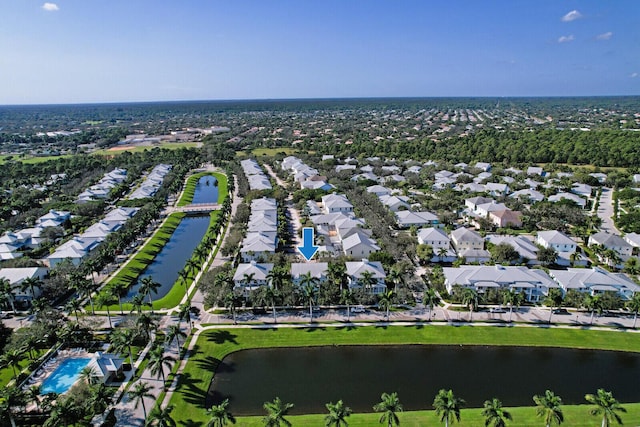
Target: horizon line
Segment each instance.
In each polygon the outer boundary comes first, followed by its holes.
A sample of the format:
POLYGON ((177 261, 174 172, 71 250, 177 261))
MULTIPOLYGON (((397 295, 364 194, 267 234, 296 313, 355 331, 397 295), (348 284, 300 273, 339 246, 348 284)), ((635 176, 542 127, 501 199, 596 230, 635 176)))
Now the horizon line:
POLYGON ((256 102, 327 101, 383 100, 405 100, 450 99, 533 99, 571 99, 576 98, 580 99, 597 98, 627 98, 640 97, 640 94, 627 95, 507 95, 485 95, 487 96, 469 95, 435 96, 377 96, 355 97, 324 97, 292 98, 240 98, 218 99, 193 99, 159 100, 107 101, 88 101, 72 102, 50 103, 28 103, 0 104, 0 108, 7 107, 36 107, 61 106, 104 105, 137 104, 178 103, 207 103, 256 102))

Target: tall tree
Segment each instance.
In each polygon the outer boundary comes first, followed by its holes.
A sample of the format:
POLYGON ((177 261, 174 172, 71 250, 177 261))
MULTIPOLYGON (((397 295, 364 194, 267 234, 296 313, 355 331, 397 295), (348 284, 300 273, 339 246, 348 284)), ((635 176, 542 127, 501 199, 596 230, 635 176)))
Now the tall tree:
POLYGON ((112 294, 108 291, 104 291, 106 292, 99 293, 96 298, 96 305, 100 308, 106 308, 107 312, 109 327, 111 329, 113 328, 110 311, 110 305, 115 304, 116 300, 112 294))
POLYGON ((351 321, 350 320, 350 306, 354 303, 355 299, 353 292, 348 288, 342 290, 342 292, 340 296, 340 302, 341 304, 345 304, 347 308, 347 322, 351 321))
POLYGON ((13 293, 11 284, 9 280, 3 277, 0 277, 0 296, 4 302, 9 302, 9 303, 14 314, 18 314, 15 307, 15 297, 13 293))
POLYGON ((171 415, 172 410, 173 412, 174 406, 169 404, 166 408, 162 409, 158 407, 154 407, 150 414, 145 423, 145 427, 176 427, 177 423, 176 422, 171 415))
POLYGON ((288 415, 289 410, 295 406, 291 403, 285 403, 277 396, 273 401, 264 403, 263 407, 268 414, 263 419, 264 427, 276 427, 285 426, 290 427, 291 423, 284 417, 288 415))
POLYGON ((441 389, 434 398, 433 405, 436 415, 440 416, 440 422, 444 422, 446 427, 447 427, 456 420, 460 422, 460 410, 466 403, 463 399, 456 397, 451 389, 447 390, 441 389))
POLYGON ((544 301, 544 303, 550 307, 550 312, 549 316, 548 323, 551 323, 551 320, 554 309, 554 307, 560 307, 564 299, 563 294, 561 290, 557 288, 549 289, 548 294, 544 301))
POLYGON ((178 350, 180 347, 180 338, 186 338, 186 333, 182 331, 179 324, 173 324, 168 327, 165 337, 166 343, 171 344, 176 339, 178 350))
POLYGON ((143 295, 148 297, 149 303, 153 314, 153 303, 151 295, 153 293, 157 294, 158 289, 161 287, 161 284, 153 280, 152 276, 145 276, 141 281, 141 285, 139 289, 139 293, 143 295))
POLYGON ((474 310, 478 307, 478 302, 479 296, 477 290, 474 288, 468 287, 464 287, 462 291, 462 304, 467 306, 470 315, 469 317, 469 321, 472 321, 472 314, 474 310))
POLYGON ((635 292, 632 297, 627 303, 627 307, 634 315, 633 329, 635 329, 638 315, 638 313, 640 310, 640 292, 635 292))
POLYGON ((561 398, 551 391, 550 390, 546 390, 544 395, 534 395, 533 399, 536 405, 536 415, 541 418, 543 418, 546 427, 550 427, 553 425, 560 425, 564 420, 563 412, 561 408, 562 402, 561 398))
POLYGON ((149 360, 148 364, 150 371, 152 375, 156 375, 157 378, 162 378, 163 383, 166 389, 166 381, 164 369, 166 367, 171 370, 171 363, 175 361, 175 358, 165 353, 163 346, 158 346, 149 352, 149 360))
POLYGON ((395 294, 393 290, 388 290, 379 295, 379 307, 385 309, 385 316, 388 322, 389 316, 390 309, 393 304, 393 301, 395 297, 395 294))
POLYGON ((304 295, 305 300, 309 307, 310 322, 313 322, 313 309, 315 297, 317 296, 317 289, 313 282, 308 282, 302 287, 302 291, 304 295))
POLYGON ((342 400, 338 400, 335 404, 330 402, 325 405, 329 413, 325 417, 325 427, 347 427, 348 425, 346 418, 350 416, 352 412, 351 408, 345 406, 342 400))
POLYGON ((147 414, 146 407, 144 401, 145 398, 154 399, 154 395, 151 393, 152 387, 148 383, 140 381, 136 383, 134 387, 130 390, 127 393, 130 398, 134 399, 135 404, 134 409, 137 409, 141 403, 143 411, 145 421, 147 418, 147 414))
POLYGON ((434 306, 438 305, 440 303, 440 299, 435 289, 431 288, 427 288, 423 294, 423 304, 429 308, 429 322, 431 319, 431 314, 433 310, 434 306))
POLYGON ((590 410, 590 414, 594 416, 602 415, 602 420, 601 427, 608 427, 614 419, 618 424, 622 425, 622 420, 618 412, 626 413, 627 412, 625 408, 621 406, 619 401, 613 397, 612 392, 606 391, 603 389, 598 389, 596 394, 585 394, 585 399, 586 401, 596 406, 590 410))
POLYGON ((235 417, 230 413, 228 409, 229 403, 229 399, 225 399, 224 401, 217 405, 213 405, 208 411, 210 418, 206 426, 207 427, 223 427, 227 425, 227 421, 234 425, 236 422, 235 417))
POLYGON ((512 420, 512 415, 502 407, 502 402, 497 398, 493 398, 484 402, 484 408, 481 415, 485 417, 485 426, 500 427, 506 427, 506 420, 512 420))
POLYGON ((388 427, 391 427, 400 425, 400 421, 398 415, 403 409, 402 405, 399 400, 397 393, 395 392, 389 394, 385 392, 381 396, 381 401, 375 405, 373 408, 375 412, 380 412, 381 416, 379 420, 379 424, 387 424, 388 427))

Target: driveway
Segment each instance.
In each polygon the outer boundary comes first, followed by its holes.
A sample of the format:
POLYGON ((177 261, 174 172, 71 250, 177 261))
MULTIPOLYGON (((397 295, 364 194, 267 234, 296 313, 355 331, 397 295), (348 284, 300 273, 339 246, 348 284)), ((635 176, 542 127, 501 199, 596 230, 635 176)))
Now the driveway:
POLYGON ((615 226, 612 219, 613 215, 613 200, 612 198, 613 190, 609 188, 603 187, 599 206, 597 212, 598 217, 601 218, 602 222, 600 229, 611 234, 620 235, 620 232, 615 226))

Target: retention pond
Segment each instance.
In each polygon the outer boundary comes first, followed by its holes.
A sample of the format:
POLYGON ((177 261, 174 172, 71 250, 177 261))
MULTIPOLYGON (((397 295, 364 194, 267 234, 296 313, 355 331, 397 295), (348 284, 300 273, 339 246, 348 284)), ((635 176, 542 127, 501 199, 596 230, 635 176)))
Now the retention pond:
POLYGON ((438 389, 450 389, 467 401, 467 407, 482 407, 484 401, 493 397, 500 398, 505 406, 533 406, 532 396, 550 389, 562 398, 565 404, 585 403, 584 395, 602 388, 612 391, 617 399, 623 402, 640 401, 640 389, 637 385, 640 377, 640 354, 623 352, 531 347, 406 345, 402 346, 354 346, 258 349, 245 350, 230 354, 219 364, 207 397, 207 407, 229 397, 231 411, 237 415, 264 415, 262 404, 278 396, 284 401, 296 404, 293 414, 326 413, 325 403, 341 399, 356 412, 372 412, 372 406, 379 401, 382 392, 397 392, 405 410, 429 410, 438 389))

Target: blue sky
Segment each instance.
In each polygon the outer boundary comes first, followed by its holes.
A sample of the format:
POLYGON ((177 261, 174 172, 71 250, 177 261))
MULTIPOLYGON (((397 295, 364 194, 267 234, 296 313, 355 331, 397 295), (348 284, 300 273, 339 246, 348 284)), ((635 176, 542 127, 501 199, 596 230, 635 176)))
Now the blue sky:
POLYGON ((420 96, 547 96, 640 95, 640 1, 474 0, 448 2, 420 0, 262 0, 248 1, 196 0, 174 1, 122 0, 0 0, 0 104, 148 101, 162 100, 420 96))

